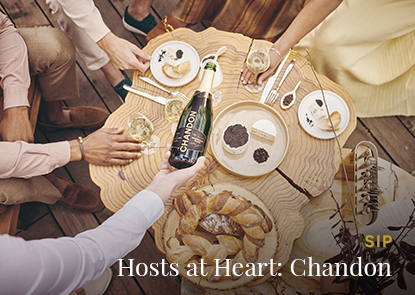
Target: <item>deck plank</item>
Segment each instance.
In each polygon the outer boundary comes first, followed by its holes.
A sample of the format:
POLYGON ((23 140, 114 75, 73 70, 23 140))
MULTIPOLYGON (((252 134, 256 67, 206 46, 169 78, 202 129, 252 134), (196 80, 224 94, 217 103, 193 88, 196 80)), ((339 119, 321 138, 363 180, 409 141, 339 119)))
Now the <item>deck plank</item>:
POLYGON ((30 226, 46 215, 50 213, 50 212, 46 204, 41 203, 37 202, 31 202, 22 204, 21 203, 19 215, 18 220, 19 218, 18 227, 18 232, 22 230, 25 230, 30 226))
POLYGON ((7 12, 13 22, 16 26, 29 25, 36 26, 49 25, 42 12, 39 8, 35 0, 22 1, 8 0, 2 0, 1 3, 7 12), (30 22, 28 23, 27 19, 30 19, 30 22))
POLYGON ((415 116, 399 116, 398 118, 404 125, 413 136, 415 136, 415 116))
POLYGON ((36 239, 49 238, 55 238, 63 236, 63 233, 51 214, 47 214, 29 227, 28 229, 19 233, 18 236, 23 238, 26 240, 36 239))
POLYGON ((383 146, 379 145, 368 129, 364 127, 360 121, 361 120, 358 120, 356 129, 354 131, 346 142, 344 146, 346 148, 348 148, 353 149, 359 142, 364 141, 369 141, 375 144, 378 150, 379 157, 380 157, 391 162, 394 162, 389 156, 383 146))
POLYGON ((408 172, 415 170, 415 154, 413 149, 415 146, 415 139, 402 123, 397 117, 381 117, 377 118, 363 118, 359 120, 368 128, 375 139, 387 152, 393 161, 395 163, 400 167, 408 172))

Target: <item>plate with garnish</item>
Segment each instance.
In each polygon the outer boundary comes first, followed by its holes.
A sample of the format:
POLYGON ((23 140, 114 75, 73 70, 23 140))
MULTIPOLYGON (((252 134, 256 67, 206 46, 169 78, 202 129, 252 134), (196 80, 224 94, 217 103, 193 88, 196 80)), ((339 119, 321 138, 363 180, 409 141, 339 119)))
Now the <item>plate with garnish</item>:
POLYGON ((180 41, 170 41, 161 45, 153 52, 151 61, 150 62, 150 68, 153 75, 157 81, 166 86, 173 87, 177 87, 185 85, 192 81, 198 73, 199 69, 200 60, 198 53, 190 44, 180 41))
POLYGON ((331 139, 341 134, 346 128, 349 122, 350 116, 349 110, 346 103, 340 96, 333 92, 324 90, 325 101, 323 97, 321 90, 316 91, 312 92, 303 98, 299 106, 298 113, 298 117, 301 127, 310 135, 319 139, 331 139))
POLYGON ((288 149, 289 143, 289 136, 288 129, 284 120, 276 110, 264 104, 254 101, 240 101, 229 106, 217 115, 214 122, 210 140, 210 146, 217 161, 228 170, 239 175, 249 177, 255 177, 267 174, 274 170, 283 160, 288 149))

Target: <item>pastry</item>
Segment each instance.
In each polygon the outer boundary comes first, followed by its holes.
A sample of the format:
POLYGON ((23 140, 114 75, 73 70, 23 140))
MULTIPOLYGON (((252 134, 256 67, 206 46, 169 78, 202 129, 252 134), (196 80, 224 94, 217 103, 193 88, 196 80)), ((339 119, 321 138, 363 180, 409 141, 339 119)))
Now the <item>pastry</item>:
POLYGON ((183 75, 191 71, 191 65, 190 61, 186 61, 186 62, 181 63, 173 67, 173 70, 179 74, 183 75))
POLYGON ((170 78, 174 79, 178 79, 182 77, 184 74, 188 73, 191 69, 191 65, 190 61, 186 61, 175 66, 173 66, 170 64, 166 64, 162 66, 162 70, 164 74, 170 78))
POLYGON ((337 111, 336 111, 331 114, 329 119, 321 119, 323 120, 319 121, 318 126, 321 130, 326 131, 332 131, 333 129, 334 127, 334 130, 338 130, 341 128, 339 127, 341 120, 341 116, 339 112, 337 111), (332 127, 330 123, 330 119, 333 125, 333 128, 332 127))
POLYGON ((174 79, 178 79, 182 77, 183 75, 178 73, 173 69, 174 67, 169 64, 165 64, 167 65, 163 65, 162 68, 163 73, 168 77, 174 79))
POLYGON ((273 227, 273 222, 261 208, 242 197, 234 194, 230 191, 224 190, 220 193, 212 194, 204 192, 187 192, 175 198, 173 202, 174 207, 180 216, 176 237, 170 237, 166 244, 167 259, 172 263, 178 263, 188 259, 185 263, 187 270, 191 268, 200 276, 201 263, 203 262, 205 271, 205 278, 208 282, 217 283, 228 279, 237 280, 242 277, 237 275, 227 276, 222 267, 216 272, 216 264, 220 267, 226 263, 225 259, 230 259, 229 264, 242 263, 242 267, 238 269, 238 274, 243 274, 247 263, 254 263, 258 261, 260 249, 265 246, 266 233, 270 232, 273 227), (196 233, 196 228, 202 224, 204 220, 209 220, 209 232, 216 232, 225 226, 231 228, 236 225, 242 230, 242 236, 223 234, 215 235, 212 242, 196 233))

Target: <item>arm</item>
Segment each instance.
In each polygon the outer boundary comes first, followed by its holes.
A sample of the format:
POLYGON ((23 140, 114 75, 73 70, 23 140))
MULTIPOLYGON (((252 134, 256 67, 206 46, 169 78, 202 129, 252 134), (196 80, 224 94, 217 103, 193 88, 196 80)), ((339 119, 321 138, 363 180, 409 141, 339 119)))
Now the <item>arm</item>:
POLYGON ((34 290, 33 294, 67 294, 101 275, 104 270, 118 260, 123 257, 139 245, 148 228, 163 214, 163 202, 169 198, 173 190, 182 185, 196 175, 204 167, 204 157, 200 158, 196 164, 190 168, 173 171, 167 162, 170 152, 166 152, 161 169, 147 189, 139 193, 128 202, 125 206, 97 228, 79 234, 73 238, 66 237, 55 239, 49 239, 26 241, 20 238, 10 237, 6 235, 0 236, 0 242, 2 249, 0 256, 2 263, 0 270, 0 284, 5 294, 25 294, 29 289, 34 290), (161 193, 156 195, 155 191, 161 193))
MULTIPOLYGON (((71 161, 77 161, 81 160, 81 155, 80 146, 76 140, 62 142, 43 144, 29 144, 21 141, 13 142, 0 142, 0 153, 1 157, 0 174, 0 178, 20 177, 24 178, 28 178, 49 173, 55 169, 64 165, 71 161)), ((88 162, 95 165, 123 165, 131 163, 133 160, 141 157, 140 151, 144 148, 143 145, 135 141, 129 136, 123 133, 123 128, 114 128, 110 129, 100 129, 91 134, 83 140, 85 159, 88 162)))
MULTIPOLYGON (((333 11, 341 4, 342 0, 310 0, 299 13, 285 32, 273 45, 272 47, 282 55, 280 57, 274 50, 270 50, 270 66, 268 70, 258 76, 258 81, 259 86, 269 75, 272 74, 289 50, 291 48, 297 43, 307 34, 319 24, 333 11)), ((245 83, 255 81, 255 74, 251 72, 244 65, 242 78, 245 83)))
POLYGON ((33 132, 29 122, 28 113, 29 104, 28 99, 28 89, 30 84, 30 80, 27 51, 26 46, 22 38, 17 32, 10 20, 4 14, 0 13, 0 84, 4 92, 4 115, 3 119, 0 123, 0 135, 3 140, 8 141, 25 140, 23 141, 33 142, 33 132))
POLYGON ((119 38, 113 34, 105 24, 99 11, 92 0, 57 0, 66 14, 73 20, 75 24, 85 30, 88 35, 106 52, 116 67, 122 70, 125 69, 135 69, 143 72, 147 70, 149 66, 149 61, 151 57, 135 45, 126 40, 119 38))

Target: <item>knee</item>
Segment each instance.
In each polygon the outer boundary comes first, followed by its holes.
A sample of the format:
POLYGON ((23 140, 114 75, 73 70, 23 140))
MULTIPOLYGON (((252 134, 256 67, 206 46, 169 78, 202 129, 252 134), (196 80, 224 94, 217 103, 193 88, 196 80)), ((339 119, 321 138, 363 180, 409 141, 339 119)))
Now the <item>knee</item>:
POLYGON ((56 28, 50 28, 51 31, 49 35, 50 41, 49 53, 51 58, 53 59, 53 63, 60 64, 60 65, 65 64, 70 64, 76 62, 76 51, 74 43, 70 37, 66 33, 60 29, 56 28))

